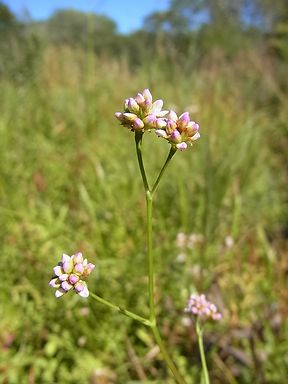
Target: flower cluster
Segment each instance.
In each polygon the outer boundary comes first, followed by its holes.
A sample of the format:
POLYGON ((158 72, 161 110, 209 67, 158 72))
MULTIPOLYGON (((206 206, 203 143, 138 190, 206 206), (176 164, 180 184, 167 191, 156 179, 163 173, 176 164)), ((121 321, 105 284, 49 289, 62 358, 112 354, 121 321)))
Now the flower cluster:
POLYGON ((156 130, 156 134, 160 137, 165 139, 178 149, 182 150, 186 149, 188 145, 192 145, 193 141, 195 141, 200 138, 199 129, 199 125, 195 122, 190 120, 189 112, 185 112, 178 117, 174 111, 170 111, 167 118, 163 119, 165 123, 162 128, 156 130))
POLYGON ((196 316, 203 317, 206 319, 216 320, 220 320, 222 318, 222 314, 220 313, 215 305, 207 300, 205 295, 204 294, 198 295, 192 294, 189 299, 187 307, 185 308, 185 312, 191 313, 192 314, 196 316))
POLYGON ((162 111, 163 104, 163 100, 156 100, 154 103, 151 93, 147 88, 142 93, 138 93, 135 98, 131 97, 125 100, 124 105, 124 113, 118 112, 115 113, 116 118, 120 121, 122 125, 128 128, 133 131, 138 131, 143 132, 147 130, 159 128, 162 122, 157 120, 166 115, 169 111, 162 111))
POLYGON ((198 124, 190 119, 189 113, 185 112, 178 117, 174 111, 170 111, 162 110, 163 104, 163 100, 156 100, 155 103, 149 90, 145 89, 142 93, 138 93, 135 98, 126 99, 124 105, 124 112, 116 112, 115 115, 122 125, 133 131, 142 132, 149 130, 154 129, 157 136, 164 138, 175 148, 180 150, 184 150, 196 140, 200 137, 198 124))
POLYGON ((82 279, 86 278, 94 269, 95 265, 91 263, 88 263, 87 259, 83 259, 82 253, 79 252, 74 255, 70 256, 63 254, 62 259, 54 269, 54 276, 49 283, 50 286, 57 289, 55 295, 57 298, 62 296, 66 293, 72 289, 74 289, 76 293, 85 298, 89 296, 89 291, 86 283, 82 279))

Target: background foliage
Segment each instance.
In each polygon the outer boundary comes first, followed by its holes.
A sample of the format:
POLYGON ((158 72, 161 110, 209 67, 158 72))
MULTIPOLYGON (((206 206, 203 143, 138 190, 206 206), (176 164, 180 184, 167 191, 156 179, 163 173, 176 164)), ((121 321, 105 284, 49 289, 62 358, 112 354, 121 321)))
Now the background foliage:
MULTIPOLYGON (((147 330, 93 302, 70 294, 57 301, 47 284, 53 267, 63 251, 71 254, 80 249, 97 267, 88 284, 91 290, 140 314, 146 315, 145 212, 141 181, 137 168, 132 134, 119 125, 112 115, 121 108, 123 99, 148 86, 157 98, 164 98, 168 107, 189 111, 201 125, 202 137, 191 150, 177 154, 159 190, 156 203, 155 232, 158 314, 163 334, 176 362, 189 383, 199 383, 200 364, 193 327, 182 312, 192 288, 208 293, 225 314, 222 322, 206 329, 205 345, 213 383, 284 383, 288 374, 287 315, 287 179, 288 113, 287 108, 288 10, 286 1, 190 1, 174 0, 168 11, 148 16, 142 29, 130 35, 119 35, 114 22, 102 16, 67 10, 58 11, 45 22, 16 17, 5 4, 0 3, 0 173, 1 251, 0 266, 2 287, 0 293, 0 382, 5 383, 158 383, 171 383, 154 342, 147 330), (178 247, 176 237, 183 231, 190 240, 178 247)), ((145 136, 146 161, 152 178, 161 166, 169 147, 151 133, 145 136)))

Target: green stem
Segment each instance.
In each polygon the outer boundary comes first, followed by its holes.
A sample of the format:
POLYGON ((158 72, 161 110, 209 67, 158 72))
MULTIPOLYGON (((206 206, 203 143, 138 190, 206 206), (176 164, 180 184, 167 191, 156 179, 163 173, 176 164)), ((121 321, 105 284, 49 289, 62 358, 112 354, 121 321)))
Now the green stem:
POLYGON ((171 149, 165 162, 153 186, 151 191, 149 187, 142 157, 142 139, 143 133, 135 133, 135 139, 138 162, 146 195, 147 219, 147 245, 148 267, 148 283, 149 311, 150 315, 149 318, 150 326, 153 332, 156 341, 162 354, 163 358, 173 375, 178 384, 186 384, 169 354, 164 344, 157 326, 155 310, 154 291, 154 282, 155 278, 154 273, 154 262, 152 250, 152 236, 153 232, 152 227, 152 221, 153 195, 160 181, 169 162, 172 158, 176 151, 176 149, 171 147, 171 149))
POLYGON ((135 132, 135 138, 136 148, 138 163, 141 174, 144 187, 146 195, 147 233, 147 241, 148 265, 148 289, 149 305, 150 321, 153 322, 155 321, 155 316, 154 293, 154 270, 152 250, 152 207, 153 201, 152 194, 149 187, 146 174, 142 156, 142 142, 143 132, 135 132))
POLYGON ((147 218, 147 246, 148 268, 148 287, 149 303, 149 307, 150 319, 151 323, 155 322, 155 318, 156 318, 155 314, 154 293, 154 263, 152 249, 152 213, 153 199, 152 195, 150 191, 146 191, 146 196, 147 218))
POLYGON ((210 384, 209 376, 208 371, 205 355, 203 343, 203 329, 202 329, 199 321, 197 317, 196 324, 196 330, 198 341, 202 366, 204 376, 204 380, 205 384, 210 384))
POLYGON ((136 150, 138 162, 142 178, 143 182, 144 188, 146 192, 150 190, 146 175, 144 166, 143 162, 142 153, 142 141, 143 133, 141 132, 135 132, 135 136, 136 150))
POLYGON ((170 356, 164 344, 157 326, 156 323, 152 328, 153 333, 160 350, 165 361, 167 365, 171 371, 175 379, 178 384, 186 384, 185 380, 182 377, 173 361, 170 356))
POLYGON ((150 321, 149 320, 142 317, 119 306, 115 305, 114 304, 110 302, 91 292, 90 291, 90 296, 94 299, 102 304, 107 306, 112 309, 117 311, 126 316, 143 324, 143 325, 151 327, 152 325, 150 321))
POLYGON ((166 169, 170 161, 178 149, 173 146, 172 145, 166 160, 155 182, 152 189, 151 193, 153 194, 155 191, 166 169))

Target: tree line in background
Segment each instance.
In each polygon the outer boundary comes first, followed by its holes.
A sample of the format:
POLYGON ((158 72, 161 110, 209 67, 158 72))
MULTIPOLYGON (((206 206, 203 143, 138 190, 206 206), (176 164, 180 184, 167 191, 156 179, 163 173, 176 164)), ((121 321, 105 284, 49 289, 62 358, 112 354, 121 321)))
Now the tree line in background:
POLYGON ((90 13, 86 13, 70 9, 59 10, 55 12, 45 21, 33 21, 27 15, 21 18, 15 16, 6 4, 0 1, 0 76, 10 76, 18 78, 25 78, 32 73, 35 64, 41 52, 47 45, 62 46, 67 46, 114 58, 125 58, 132 67, 159 58, 165 60, 165 64, 185 61, 192 54, 195 65, 199 64, 203 58, 215 51, 220 51, 228 59, 239 52, 251 49, 263 50, 283 60, 288 60, 288 0, 171 0, 168 11, 153 13, 147 16, 141 29, 127 35, 118 34, 116 23, 106 16, 90 13))

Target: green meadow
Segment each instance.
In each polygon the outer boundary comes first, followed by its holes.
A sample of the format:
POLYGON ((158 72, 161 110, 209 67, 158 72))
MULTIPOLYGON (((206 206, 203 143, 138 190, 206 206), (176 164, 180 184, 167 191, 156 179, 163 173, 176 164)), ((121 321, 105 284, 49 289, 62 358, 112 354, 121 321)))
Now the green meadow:
MULTIPOLYGON (((174 383, 149 330, 95 302, 70 293, 59 299, 55 298, 54 291, 48 284, 55 266, 63 253, 72 254, 79 250, 96 266, 88 281, 89 290, 143 316, 148 316, 145 197, 136 159, 134 135, 114 118, 114 112, 122 111, 124 99, 148 87, 154 97, 165 99, 165 106, 178 112, 187 111, 200 125, 201 138, 188 150, 176 153, 157 191, 154 213, 154 239, 157 313, 160 329, 168 349, 188 384, 200 384, 201 365, 193 324, 183 309, 192 290, 207 294, 217 305, 223 314, 223 320, 206 326, 204 341, 211 382, 217 384, 284 383, 288 375, 287 304, 287 222, 288 218, 287 197, 288 101, 287 63, 266 53, 247 49, 228 58, 216 51, 199 64, 192 52, 179 64, 176 56, 167 61, 161 56, 133 67, 123 58, 98 56, 89 50, 49 45, 42 49, 33 65, 33 73, 0 77, 0 277, 0 382, 4 384, 65 384, 84 383, 99 384, 174 383), (188 240, 178 244, 183 232, 188 240)), ((151 132, 144 135, 144 159, 151 182, 156 177, 169 150, 168 143, 151 132)))

